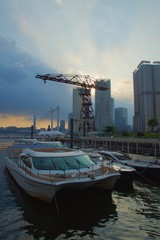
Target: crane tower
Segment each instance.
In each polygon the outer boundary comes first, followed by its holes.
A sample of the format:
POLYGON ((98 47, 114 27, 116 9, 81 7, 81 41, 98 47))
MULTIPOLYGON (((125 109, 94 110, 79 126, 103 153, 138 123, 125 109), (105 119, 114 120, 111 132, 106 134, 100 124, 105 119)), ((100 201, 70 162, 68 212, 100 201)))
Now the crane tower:
POLYGON ((82 75, 64 74, 46 74, 42 75, 36 75, 35 77, 39 79, 41 79, 46 83, 47 80, 57 82, 69 84, 74 85, 81 87, 79 90, 79 94, 82 100, 82 105, 80 113, 80 117, 79 130, 83 129, 88 132, 95 131, 94 116, 93 108, 92 107, 91 94, 91 90, 92 88, 103 91, 109 89, 104 85, 102 85, 102 83, 93 78, 88 75, 82 75))

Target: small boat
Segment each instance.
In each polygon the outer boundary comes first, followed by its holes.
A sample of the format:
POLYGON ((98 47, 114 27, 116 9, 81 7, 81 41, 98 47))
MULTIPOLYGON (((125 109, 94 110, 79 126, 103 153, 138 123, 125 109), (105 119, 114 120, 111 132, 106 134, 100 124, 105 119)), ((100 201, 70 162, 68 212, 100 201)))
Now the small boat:
POLYGON ((120 177, 120 173, 116 171, 109 166, 105 166, 99 163, 95 163, 85 152, 79 150, 63 149, 62 148, 61 152, 59 148, 43 148, 43 147, 35 149, 18 149, 16 144, 8 148, 8 152, 5 163, 7 169, 19 186, 23 189, 30 195, 36 198, 46 202, 51 202, 57 192, 64 188, 79 189, 87 189, 93 187, 105 189, 111 191, 118 178, 120 177))
POLYGON ((50 148, 48 147, 55 148, 65 148, 61 142, 59 141, 40 141, 37 139, 36 138, 32 139, 27 138, 25 139, 21 138, 23 139, 18 139, 12 144, 18 148, 28 148, 35 149, 43 146, 43 148, 50 148))
POLYGON ((126 186, 127 184, 129 185, 134 179, 136 172, 135 168, 128 166, 125 165, 117 161, 114 161, 114 159, 107 155, 106 151, 98 151, 98 150, 95 152, 91 152, 93 153, 89 154, 92 159, 97 162, 102 162, 103 160, 103 164, 106 165, 110 164, 115 170, 120 172, 121 176, 120 177, 116 183, 124 183, 126 186))
POLYGON ((154 183, 160 183, 160 166, 159 161, 155 160, 157 161, 142 160, 136 159, 133 160, 129 155, 119 152, 113 151, 97 151, 100 153, 108 159, 110 159, 115 162, 118 163, 122 164, 126 166, 132 167, 136 170, 136 174, 135 176, 142 179, 153 182, 154 183))

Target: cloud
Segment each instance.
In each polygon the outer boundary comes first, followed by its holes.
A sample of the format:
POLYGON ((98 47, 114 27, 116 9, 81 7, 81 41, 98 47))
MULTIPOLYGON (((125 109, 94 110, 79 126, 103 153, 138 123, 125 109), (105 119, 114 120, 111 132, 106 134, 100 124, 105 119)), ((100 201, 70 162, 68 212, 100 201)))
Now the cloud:
MULTIPOLYGON (((131 32, 130 25, 134 12, 128 12, 127 17, 130 13, 130 18, 125 23, 126 16, 123 15, 123 6, 118 7, 113 0, 113 4, 107 4, 102 1, 98 2, 99 1, 75 1, 61 1, 57 5, 57 1, 49 1, 49 7, 40 0, 39 6, 40 10, 43 6, 43 15, 46 17, 40 17, 39 12, 35 12, 33 7, 27 15, 28 8, 20 7, 16 4, 15 13, 15 18, 21 30, 21 31, 28 41, 26 45, 32 45, 30 50, 34 48, 33 54, 37 55, 51 68, 54 66, 57 71, 61 73, 86 74, 95 77, 100 76, 111 79, 112 85, 112 95, 120 100, 124 97, 128 100, 131 94, 131 86, 125 84, 125 89, 123 86, 123 81, 129 81, 130 76, 132 78, 132 69, 127 67, 128 61, 128 56, 126 53, 126 44, 131 32), (117 22, 117 16, 120 18, 119 22, 117 22), (122 32, 122 38, 118 37, 122 32), (125 72, 128 68, 127 77, 125 72), (124 57, 125 61, 121 59, 124 57), (83 14, 78 13, 83 12, 83 14)), ((126 4, 126 8, 133 5, 131 4, 126 4)))
POLYGON ((71 98, 72 88, 64 84, 51 82, 48 81, 45 85, 42 80, 34 78, 36 74, 43 74, 53 72, 57 72, 52 69, 48 67, 41 63, 39 59, 34 58, 19 48, 15 41, 6 38, 0 37, 0 56, 1 54, 0 63, 0 101, 1 103, 0 108, 0 112, 3 116, 8 115, 24 115, 30 117, 34 114, 40 116, 44 115, 51 107, 55 108, 58 104, 60 107, 60 113, 61 119, 67 120, 68 114, 71 110, 71 104, 72 96, 71 98))
POLYGON ((5 36, 9 36, 16 41, 3 38, 0 39, 0 50, 2 53, 2 58, 0 66, 1 82, 3 89, 7 89, 10 93, 9 97, 13 104, 11 108, 6 98, 6 93, 1 90, 2 94, 0 97, 5 103, 4 108, 2 105, 3 112, 10 110, 11 113, 20 111, 21 109, 28 114, 43 112, 46 105, 50 106, 52 101, 55 105, 61 104, 63 106, 64 101, 71 106, 71 98, 72 90, 71 86, 49 82, 44 86, 40 80, 34 78, 36 73, 58 72, 61 73, 86 74, 96 78, 101 76, 102 78, 111 79, 111 91, 117 105, 128 106, 129 109, 133 109, 133 78, 132 73, 142 59, 153 61, 159 60, 160 51, 158 47, 160 35, 159 25, 159 15, 160 1, 138 0, 131 1, 125 0, 118 1, 116 0, 109 1, 99 0, 48 0, 47 2, 42 0, 26 1, 15 0, 17 1, 4 1, 0 16, 1 21, 4 23, 1 29, 5 36), (27 99, 28 103, 25 107, 19 106, 27 99), (15 91, 18 96, 18 101, 14 100, 15 96, 15 91), (27 95, 34 96, 34 102, 30 96, 29 100, 27 95), (63 95, 65 100, 61 99, 63 95))

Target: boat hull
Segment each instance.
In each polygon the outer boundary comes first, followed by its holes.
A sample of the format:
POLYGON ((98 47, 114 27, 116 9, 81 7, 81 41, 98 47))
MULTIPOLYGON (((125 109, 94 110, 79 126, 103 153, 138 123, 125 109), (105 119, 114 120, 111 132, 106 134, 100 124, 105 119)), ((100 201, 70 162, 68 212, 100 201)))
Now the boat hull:
POLYGON ((56 190, 54 186, 50 184, 46 184, 38 182, 33 179, 28 177, 22 170, 15 166, 17 165, 8 159, 6 161, 6 167, 9 172, 18 185, 30 195, 30 196, 38 198, 40 200, 47 202, 51 202, 56 190))
POLYGON ((94 186, 100 188, 109 189, 107 190, 112 190, 113 187, 117 179, 119 178, 120 174, 118 173, 114 173, 108 174, 95 178, 89 177, 80 179, 68 180, 58 182, 41 180, 42 179, 36 179, 30 175, 27 174, 20 168, 18 166, 15 162, 11 160, 7 157, 6 160, 6 167, 9 172, 13 178, 22 189, 26 191, 29 195, 43 201, 51 203, 56 193, 60 190, 66 188, 76 189, 80 190, 84 190, 94 186))
POLYGON ((109 174, 108 174, 107 178, 96 183, 95 186, 95 187, 107 190, 112 190, 115 184, 120 177, 120 173, 111 173, 109 174))
POLYGON ((129 163, 126 164, 129 166, 131 166, 135 168, 136 172, 136 178, 141 179, 143 179, 149 181, 153 181, 159 184, 160 184, 160 165, 152 164, 153 163, 148 163, 141 161, 137 161, 139 160, 135 161, 134 160, 129 163))
POLYGON ((143 179, 148 181, 152 181, 158 184, 160 184, 160 168, 149 168, 137 167, 135 168, 136 170, 136 177, 140 179, 143 179))

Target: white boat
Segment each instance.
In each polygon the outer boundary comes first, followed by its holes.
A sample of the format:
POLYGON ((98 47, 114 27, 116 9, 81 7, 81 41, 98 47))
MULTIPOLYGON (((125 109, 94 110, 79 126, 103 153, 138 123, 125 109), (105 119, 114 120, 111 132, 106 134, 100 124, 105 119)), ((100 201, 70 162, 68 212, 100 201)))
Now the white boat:
POLYGON ((138 159, 134 160, 128 155, 120 152, 112 151, 107 151, 103 150, 105 151, 99 151, 106 159, 110 159, 115 162, 118 163, 122 164, 126 166, 133 167, 136 171, 136 177, 147 180, 147 181, 151 181, 151 182, 160 184, 160 164, 158 160, 154 161, 144 160, 140 160, 138 159))
POLYGON ((115 170, 120 172, 121 175, 117 182, 121 183, 130 184, 133 180, 135 176, 136 172, 135 168, 128 166, 125 165, 119 162, 114 160, 113 158, 114 157, 106 154, 109 152, 103 151, 98 151, 98 150, 89 154, 92 159, 97 162, 103 162, 104 165, 108 165, 110 164, 115 170))
POLYGON ((87 154, 82 151, 78 150, 64 149, 61 152, 60 149, 46 148, 37 149, 33 150, 29 149, 22 149, 20 154, 16 144, 8 148, 8 154, 5 161, 7 169, 19 186, 23 189, 30 195, 39 199, 47 202, 51 202, 56 193, 60 190, 64 188, 85 189, 92 187, 103 188, 111 191, 118 178, 120 177, 120 173, 114 170, 108 166, 103 166, 103 164, 95 163, 87 154))
POLYGON ((52 148, 64 148, 63 144, 59 141, 40 141, 34 138, 35 139, 22 139, 24 138, 16 140, 15 141, 13 144, 16 146, 18 147, 16 148, 27 148, 25 147, 29 148, 34 149, 41 147, 42 145, 44 149, 46 146, 47 148, 51 147, 52 148))

